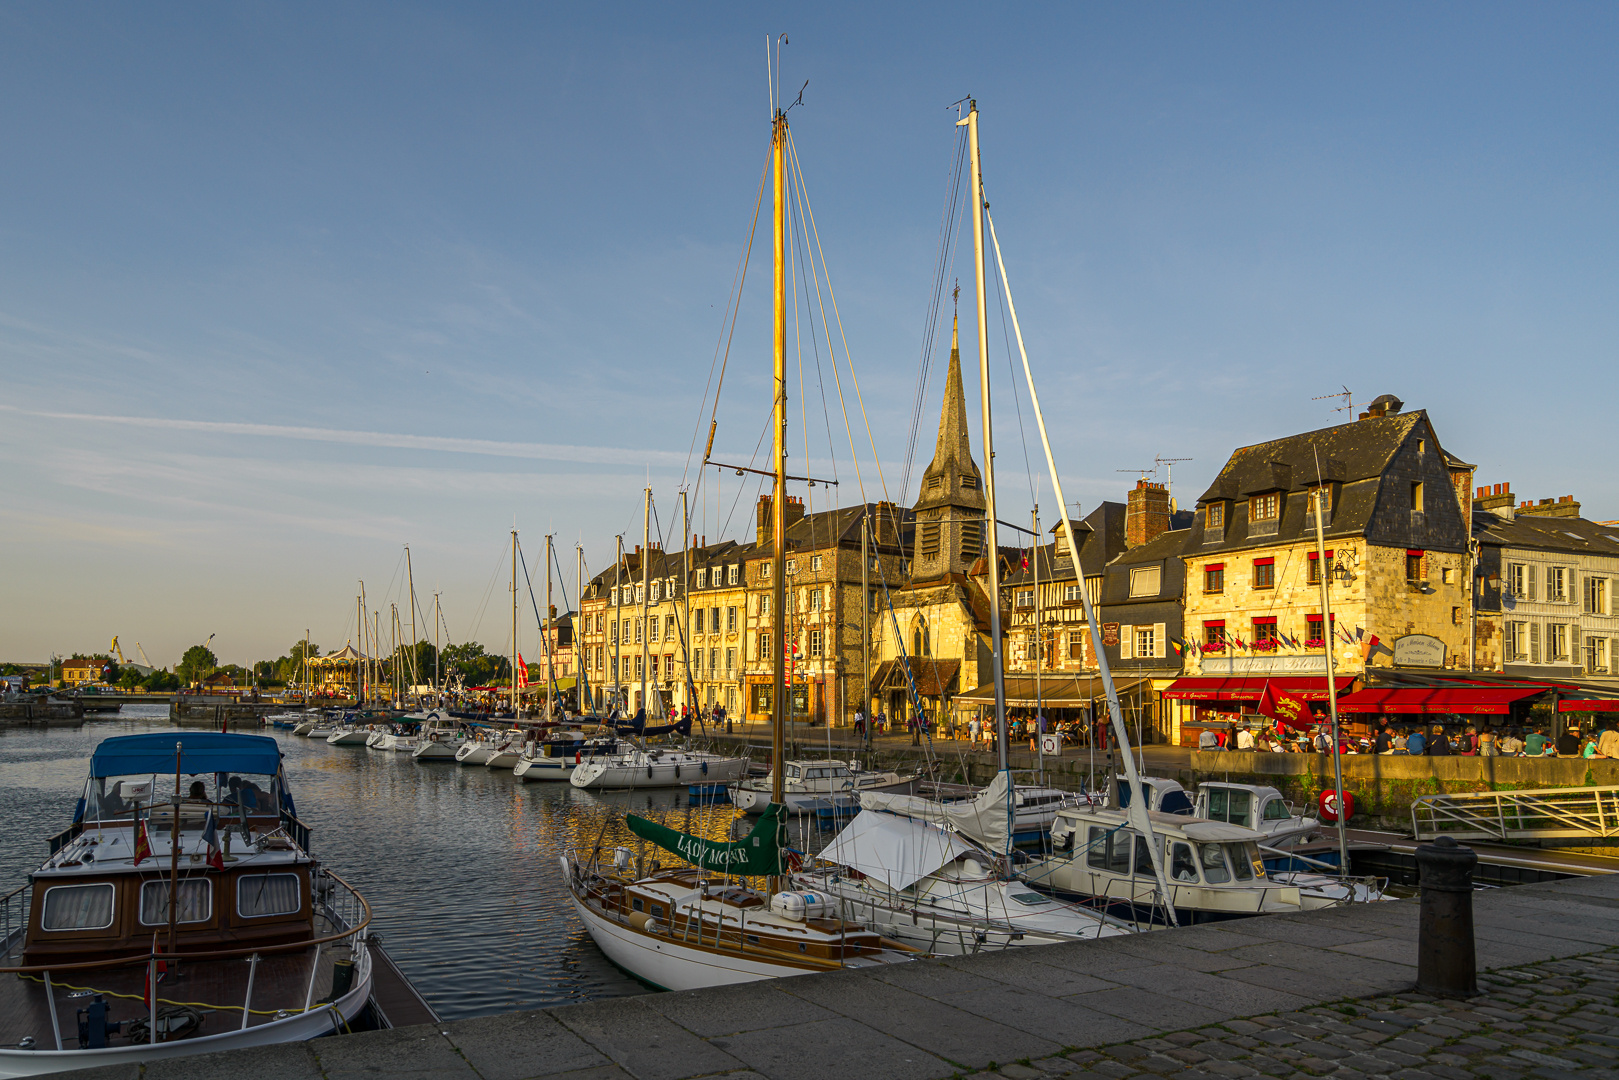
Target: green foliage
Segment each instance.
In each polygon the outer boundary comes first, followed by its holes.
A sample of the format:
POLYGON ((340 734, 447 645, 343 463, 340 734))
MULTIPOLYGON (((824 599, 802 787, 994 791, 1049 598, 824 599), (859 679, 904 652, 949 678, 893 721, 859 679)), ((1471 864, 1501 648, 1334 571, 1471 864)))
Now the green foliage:
POLYGON ((205 645, 194 645, 186 650, 177 669, 177 675, 186 684, 192 684, 206 677, 218 668, 217 657, 205 645))
POLYGON ((447 647, 442 652, 446 678, 459 677, 466 686, 489 685, 509 680, 511 667, 507 658, 487 654, 482 645, 475 641, 447 647))
POLYGON ((176 675, 160 669, 147 676, 140 685, 149 692, 170 692, 180 689, 182 685, 180 678, 176 675))
POLYGON ((127 689, 133 689, 140 685, 142 680, 141 674, 132 668, 126 668, 121 671, 117 684, 121 687, 127 689))

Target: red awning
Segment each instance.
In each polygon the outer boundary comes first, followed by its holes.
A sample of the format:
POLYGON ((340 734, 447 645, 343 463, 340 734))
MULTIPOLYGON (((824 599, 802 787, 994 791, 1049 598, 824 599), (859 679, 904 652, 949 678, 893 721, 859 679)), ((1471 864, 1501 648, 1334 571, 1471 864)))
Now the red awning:
POLYGON ((1423 714, 1502 715, 1509 713, 1513 704, 1545 692, 1546 687, 1529 687, 1468 686, 1447 688, 1391 688, 1365 689, 1338 699, 1339 713, 1375 714, 1382 713, 1423 714))
MULTIPOLYGON (((1325 676, 1259 676, 1255 677, 1186 677, 1178 679, 1162 692, 1163 698, 1198 701, 1259 701, 1268 682, 1278 689, 1310 701, 1327 701, 1325 676)), ((1338 676, 1335 682, 1337 695, 1343 695, 1354 682, 1354 676, 1338 676)))
POLYGON ((1563 712, 1619 712, 1619 699, 1565 699, 1558 702, 1556 711, 1563 712))

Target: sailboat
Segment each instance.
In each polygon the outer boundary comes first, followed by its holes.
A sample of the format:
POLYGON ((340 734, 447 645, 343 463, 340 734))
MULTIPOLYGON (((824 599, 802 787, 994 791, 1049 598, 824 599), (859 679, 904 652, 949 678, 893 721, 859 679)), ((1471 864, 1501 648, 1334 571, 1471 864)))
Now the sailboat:
MULTIPOLYGON (((747 776, 748 758, 692 749, 667 749, 650 747, 642 740, 655 735, 671 734, 690 735, 691 723, 689 718, 663 725, 647 727, 648 717, 663 713, 659 691, 648 683, 647 635, 642 635, 641 698, 643 705, 628 725, 617 725, 617 734, 636 738, 625 752, 582 759, 568 778, 573 787, 609 790, 687 786, 693 784, 727 784, 747 776)), ((648 571, 650 555, 642 559, 641 618, 645 622, 649 600, 648 571)), ((650 552, 651 488, 645 489, 643 550, 650 552)))
MULTIPOLYGON (((974 267, 985 508, 990 663, 992 671, 998 768, 996 780, 974 799, 951 803, 878 793, 861 795, 864 811, 886 810, 937 823, 981 842, 1005 860, 998 871, 1003 878, 1011 877, 1010 855, 1014 841, 1019 798, 1009 769, 1001 605, 1001 591, 987 312, 987 239, 994 243, 993 225, 983 191, 977 102, 968 99, 966 114, 956 124, 966 129, 973 227, 974 267)), ((1137 864, 1144 870, 1140 894, 1157 902, 1171 925, 1175 922, 1174 905, 1163 900, 1171 895, 1164 874, 1164 848, 1149 817, 1133 758, 1125 754, 1126 785, 1134 794, 1121 822, 1142 839, 1137 864)), ((1006 297, 1043 446, 1072 564, 1081 566, 1068 511, 1008 287, 1006 297)), ((1120 746, 1130 745, 1089 591, 1080 589, 1080 597, 1099 666, 1113 729, 1120 746)), ((945 913, 953 903, 950 887, 941 894, 887 898, 889 905, 906 901, 933 916, 945 913)), ((921 860, 921 851, 906 852, 906 841, 928 846, 927 835, 893 833, 884 840, 911 861, 921 860)), ((838 891, 845 913, 859 913, 861 898, 845 889, 838 891)), ((951 375, 959 382, 958 345, 953 331, 951 375)), ((1056 809, 1054 830, 1075 810, 1056 809)), ((995 242, 997 264, 1003 284, 1007 275, 995 242)), ((1049 889, 1050 875, 1027 879, 1049 889)), ((1063 795, 1050 792, 1060 806, 1063 795)))
MULTIPOLYGON (((727 844, 708 841, 632 815, 625 817, 629 830, 688 864, 678 869, 664 869, 620 846, 604 866, 601 847, 561 857, 562 876, 576 910, 595 942, 615 964, 644 982, 665 989, 690 989, 822 971, 903 962, 918 954, 860 924, 833 916, 829 899, 813 892, 780 891, 785 869, 785 781, 786 654, 780 647, 773 650, 772 742, 774 769, 772 805, 744 840, 727 844), (765 889, 752 887, 747 879, 765 878, 765 889)), ((785 110, 772 109, 774 281, 774 337, 772 553, 772 616, 775 641, 785 641, 786 463, 786 159, 788 132, 785 110)))

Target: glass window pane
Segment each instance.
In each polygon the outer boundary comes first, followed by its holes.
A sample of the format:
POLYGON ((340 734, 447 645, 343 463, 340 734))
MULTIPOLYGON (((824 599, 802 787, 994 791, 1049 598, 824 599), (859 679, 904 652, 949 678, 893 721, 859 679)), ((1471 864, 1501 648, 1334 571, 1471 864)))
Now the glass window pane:
POLYGON ((43 930, 103 929, 111 926, 114 901, 114 886, 110 883, 51 887, 46 893, 42 918, 43 930))
POLYGON ((1229 806, 1227 819, 1230 823, 1247 827, 1251 825, 1250 811, 1252 798, 1251 792, 1232 790, 1229 794, 1229 806))
POLYGON ((1245 850, 1245 845, 1239 843, 1229 845, 1232 866, 1237 881, 1251 881, 1254 876, 1252 864, 1245 850))
POLYGON ((302 907, 300 884, 297 874, 269 874, 244 877, 238 880, 238 913, 244 916, 261 916, 297 913, 302 907))
POLYGON ((1225 853, 1221 845, 1216 843, 1200 844, 1203 876, 1206 882, 1213 884, 1224 883, 1230 881, 1230 873, 1227 866, 1225 853))
POLYGON ((1087 848, 1087 865, 1092 868, 1106 870, 1108 865, 1107 858, 1107 831, 1103 828, 1093 825, 1089 830, 1087 848))
POLYGON ((1221 788, 1211 788, 1209 800, 1209 816, 1211 820, 1226 821, 1228 809, 1228 790, 1221 788))
MULTIPOLYGON (((177 923, 208 922, 211 917, 212 884, 206 879, 190 879, 178 883, 177 923)), ((140 911, 140 921, 143 925, 154 926, 167 925, 169 915, 168 911, 169 885, 167 881, 149 881, 142 884, 140 911)))
POLYGON ((1195 858, 1190 846, 1184 843, 1178 842, 1172 846, 1171 867, 1171 878, 1178 881, 1196 882, 1198 878, 1195 858))
POLYGON ((1136 874, 1150 877, 1154 876, 1150 847, 1145 837, 1137 836, 1135 840, 1135 849, 1134 870, 1136 874))
POLYGON ((1121 831, 1112 834, 1109 841, 1109 870, 1122 875, 1128 875, 1130 871, 1133 833, 1121 831))

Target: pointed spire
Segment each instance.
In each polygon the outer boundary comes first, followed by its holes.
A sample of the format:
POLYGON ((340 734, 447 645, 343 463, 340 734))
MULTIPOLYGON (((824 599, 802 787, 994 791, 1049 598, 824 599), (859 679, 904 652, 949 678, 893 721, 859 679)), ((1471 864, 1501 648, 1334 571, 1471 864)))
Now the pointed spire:
MULTIPOLYGON (((959 351, 959 315, 953 312, 951 349, 946 378, 935 455, 923 477, 918 509, 930 506, 951 505, 981 510, 986 506, 981 487, 981 474, 972 457, 959 351)), ((960 296, 958 286, 952 296, 960 296)))

